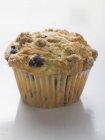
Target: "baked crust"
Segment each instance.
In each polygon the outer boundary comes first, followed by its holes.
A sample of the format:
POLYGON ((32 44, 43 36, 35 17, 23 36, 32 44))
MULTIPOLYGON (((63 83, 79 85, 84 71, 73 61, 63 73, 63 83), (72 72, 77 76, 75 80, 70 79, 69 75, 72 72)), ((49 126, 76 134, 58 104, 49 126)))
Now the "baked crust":
MULTIPOLYGON (((45 30, 41 32, 35 32, 31 34, 29 33, 21 33, 14 42, 11 43, 7 48, 5 54, 5 59, 8 60, 9 65, 15 68, 23 70, 36 75, 46 74, 50 75, 51 74, 65 73, 71 75, 90 69, 94 63, 96 59, 98 54, 96 50, 92 49, 91 47, 84 39, 80 34, 76 33, 69 32, 65 30, 64 30, 45 29, 47 30, 45 30), (43 65, 40 66, 36 65, 30 66, 29 64, 30 60, 37 56, 43 58, 43 65), (11 52, 11 48, 16 49, 12 51, 11 52)), ((36 63, 35 61, 33 64, 36 63)))

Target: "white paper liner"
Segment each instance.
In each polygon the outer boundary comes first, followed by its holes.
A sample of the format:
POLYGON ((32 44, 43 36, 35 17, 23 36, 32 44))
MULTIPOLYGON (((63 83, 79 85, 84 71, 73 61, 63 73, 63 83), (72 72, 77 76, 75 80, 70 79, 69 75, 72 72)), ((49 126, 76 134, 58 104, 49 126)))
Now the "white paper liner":
POLYGON ((18 69, 14 68, 13 68, 18 86, 22 99, 27 103, 34 106, 39 107, 49 108, 58 107, 66 105, 71 104, 74 102, 78 101, 80 97, 82 92, 87 78, 90 70, 84 71, 74 76, 66 75, 63 74, 46 76, 36 76, 18 69))

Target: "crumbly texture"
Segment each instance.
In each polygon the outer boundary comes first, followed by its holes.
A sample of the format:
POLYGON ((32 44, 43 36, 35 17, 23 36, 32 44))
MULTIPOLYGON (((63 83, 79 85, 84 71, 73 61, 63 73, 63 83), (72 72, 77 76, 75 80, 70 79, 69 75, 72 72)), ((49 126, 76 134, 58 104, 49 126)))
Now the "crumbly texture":
POLYGON ((9 65, 15 68, 20 69, 35 75, 47 74, 49 75, 61 73, 72 75, 89 69, 93 66, 94 62, 96 59, 98 54, 96 50, 92 49, 91 47, 84 39, 80 34, 76 33, 68 32, 67 30, 63 30, 46 29, 46 30, 41 32, 27 33, 21 33, 14 42, 11 43, 6 50, 5 55, 5 59, 8 61, 9 65))

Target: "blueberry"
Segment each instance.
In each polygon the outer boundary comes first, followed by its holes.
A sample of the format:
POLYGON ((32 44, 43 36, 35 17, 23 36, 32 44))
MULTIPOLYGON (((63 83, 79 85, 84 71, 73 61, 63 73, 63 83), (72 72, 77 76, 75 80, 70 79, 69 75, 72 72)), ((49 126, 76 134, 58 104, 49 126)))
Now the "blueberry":
POLYGON ((55 78, 55 89, 57 86, 57 78, 55 78))
POLYGON ((34 76, 32 74, 31 76, 32 80, 35 80, 34 76))
POLYGON ((16 54, 17 53, 17 49, 11 49, 11 54, 16 54))
POLYGON ((44 35, 43 38, 47 38, 47 35, 44 35))
POLYGON ((29 65, 30 67, 34 66, 35 67, 41 67, 44 63, 45 59, 44 61, 44 57, 43 59, 40 55, 38 55, 36 56, 31 59, 30 58, 29 65))
POLYGON ((8 57, 4 58, 8 61, 9 58, 8 57))
POLYGON ((12 45, 14 46, 11 46, 12 49, 16 49, 16 46, 12 45))
POLYGON ((11 46, 11 52, 9 53, 14 54, 18 53, 17 52, 17 48, 15 46, 11 46))

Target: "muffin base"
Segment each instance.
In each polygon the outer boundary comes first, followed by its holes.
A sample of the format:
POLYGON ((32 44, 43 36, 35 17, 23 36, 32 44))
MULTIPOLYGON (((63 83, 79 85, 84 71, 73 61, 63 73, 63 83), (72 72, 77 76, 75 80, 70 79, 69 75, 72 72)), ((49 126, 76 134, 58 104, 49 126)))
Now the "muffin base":
POLYGON ((73 76, 61 74, 57 75, 46 75, 48 76, 43 75, 36 76, 21 70, 14 68, 13 68, 17 83, 21 96, 24 102, 37 107, 48 108, 60 107, 63 106, 71 104, 79 100, 88 76, 90 70, 84 71, 80 73, 73 76))

